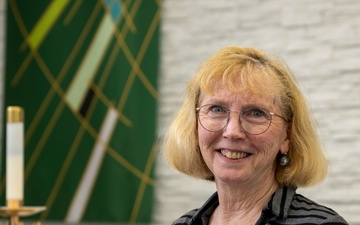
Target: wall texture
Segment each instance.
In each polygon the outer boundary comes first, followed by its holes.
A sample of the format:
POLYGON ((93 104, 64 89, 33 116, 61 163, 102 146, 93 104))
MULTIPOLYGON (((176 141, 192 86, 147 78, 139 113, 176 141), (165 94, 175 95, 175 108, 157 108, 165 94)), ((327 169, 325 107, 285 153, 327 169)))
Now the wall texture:
MULTIPOLYGON (((336 210, 352 224, 360 224, 360 75, 360 2, 356 0, 300 0, 296 1, 274 0, 255 0, 251 1, 241 0, 163 0, 163 8, 160 91, 159 113, 158 118, 160 143, 173 114, 182 100, 182 94, 187 80, 196 70, 202 61, 219 49, 228 45, 250 46, 274 52, 283 56, 296 74, 301 87, 307 97, 318 122, 324 145, 331 165, 329 177, 323 184, 300 191, 309 197, 336 210)), ((186 211, 201 205, 215 189, 212 183, 192 179, 173 171, 166 165, 160 151, 157 168, 156 208, 154 225, 167 225, 186 211)), ((4 67, 4 25, 5 1, 0 1, 0 99, 3 99, 2 82, 4 67)), ((3 110, 2 100, 0 109, 3 110)))
MULTIPOLYGON (((187 80, 196 70, 202 61, 219 49, 228 45, 236 45, 256 47, 279 54, 284 57, 296 75, 300 85, 306 96, 318 122, 323 142, 331 165, 329 177, 323 184, 299 191, 309 197, 336 210, 352 224, 360 224, 360 71, 360 2, 356 0, 302 0, 296 1, 274 0, 225 0, 221 1, 213 0, 164 0, 163 5, 160 93, 159 115, 158 120, 160 142, 173 115, 182 100, 182 94, 187 80)), ((213 184, 186 177, 171 170, 164 162, 161 153, 158 161, 157 204, 154 224, 168 224, 188 210, 200 206, 215 189, 213 184)))

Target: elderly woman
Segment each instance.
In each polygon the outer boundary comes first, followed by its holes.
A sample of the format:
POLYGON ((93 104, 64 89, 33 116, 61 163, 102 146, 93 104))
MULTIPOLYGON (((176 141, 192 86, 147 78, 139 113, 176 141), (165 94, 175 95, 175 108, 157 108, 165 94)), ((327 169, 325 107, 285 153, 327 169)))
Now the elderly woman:
POLYGON ((188 84, 186 97, 165 138, 164 146, 166 158, 170 165, 179 171, 190 176, 215 182, 217 190, 204 205, 181 216, 172 224, 215 224, 219 225, 244 224, 348 224, 345 220, 330 208, 318 204, 295 192, 296 188, 312 185, 321 181, 327 175, 327 164, 311 117, 305 101, 285 63, 278 59, 272 58, 260 51, 252 48, 226 47, 207 60, 188 84))

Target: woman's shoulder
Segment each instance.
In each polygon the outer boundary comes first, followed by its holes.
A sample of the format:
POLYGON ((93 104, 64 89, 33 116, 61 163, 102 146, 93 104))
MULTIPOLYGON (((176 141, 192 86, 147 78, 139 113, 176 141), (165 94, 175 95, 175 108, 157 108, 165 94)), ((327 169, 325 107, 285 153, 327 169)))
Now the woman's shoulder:
POLYGON ((198 211, 200 209, 195 209, 191 210, 186 213, 177 219, 171 224, 173 225, 182 225, 191 224, 191 222, 194 216, 198 211))
POLYGON ((303 219, 307 221, 313 221, 314 224, 330 223, 343 224, 348 224, 337 212, 332 209, 328 207, 318 203, 300 194, 296 193, 293 197, 288 215, 288 219, 303 219))
POLYGON ((272 219, 270 220, 276 221, 280 224, 333 224, 344 225, 348 224, 339 214, 332 209, 316 202, 296 192, 296 188, 284 186, 281 186, 273 195, 268 204, 264 207, 263 212, 264 215, 267 215, 267 220, 272 219), (272 214, 268 214, 269 210, 272 214))

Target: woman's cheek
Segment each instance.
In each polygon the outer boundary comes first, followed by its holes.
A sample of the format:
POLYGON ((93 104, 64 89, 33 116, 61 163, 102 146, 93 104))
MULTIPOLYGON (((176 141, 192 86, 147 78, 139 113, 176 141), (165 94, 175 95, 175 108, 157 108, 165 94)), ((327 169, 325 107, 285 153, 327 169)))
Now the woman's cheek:
POLYGON ((198 138, 200 147, 202 145, 210 146, 214 141, 215 141, 219 134, 217 133, 219 132, 210 132, 206 130, 201 127, 199 127, 198 130, 198 138))

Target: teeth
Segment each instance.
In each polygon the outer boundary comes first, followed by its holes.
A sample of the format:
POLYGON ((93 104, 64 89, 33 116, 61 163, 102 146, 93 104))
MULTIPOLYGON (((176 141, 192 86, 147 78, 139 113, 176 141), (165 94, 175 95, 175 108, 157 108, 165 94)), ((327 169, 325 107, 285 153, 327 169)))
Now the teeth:
POLYGON ((248 153, 238 152, 232 152, 225 150, 221 150, 221 154, 230 159, 238 159, 247 157, 249 155, 248 153))

